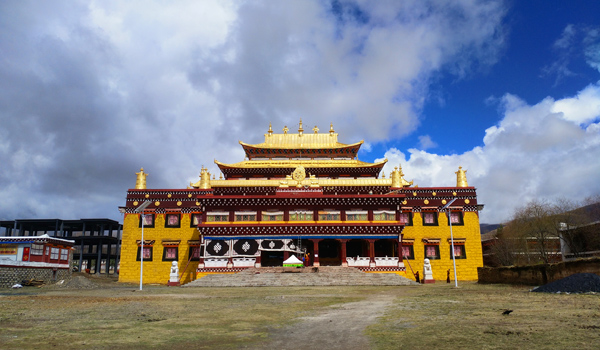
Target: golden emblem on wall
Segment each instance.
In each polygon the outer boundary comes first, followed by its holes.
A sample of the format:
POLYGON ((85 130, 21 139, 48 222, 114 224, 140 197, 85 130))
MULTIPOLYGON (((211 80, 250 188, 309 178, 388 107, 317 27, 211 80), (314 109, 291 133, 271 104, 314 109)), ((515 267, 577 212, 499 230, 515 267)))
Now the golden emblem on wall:
POLYGON ((300 182, 304 180, 306 177, 305 168, 302 166, 298 166, 294 171, 292 174, 292 178, 296 181, 300 182))

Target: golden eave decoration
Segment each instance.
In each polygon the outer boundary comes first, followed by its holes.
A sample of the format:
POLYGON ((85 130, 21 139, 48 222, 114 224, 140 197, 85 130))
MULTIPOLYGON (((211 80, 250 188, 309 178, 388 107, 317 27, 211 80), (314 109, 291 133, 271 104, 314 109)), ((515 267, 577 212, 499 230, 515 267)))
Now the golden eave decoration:
POLYGON ((291 187, 332 187, 339 186, 343 187, 354 186, 378 186, 396 188, 412 186, 413 182, 408 182, 401 176, 405 175, 396 167, 389 178, 370 178, 366 179, 360 178, 339 178, 335 179, 321 178, 306 173, 305 169, 302 165, 298 165, 292 172, 283 179, 255 180, 220 180, 210 179, 210 174, 203 166, 200 176, 200 181, 189 185, 193 188, 206 189, 224 187, 280 187, 284 188, 291 187))
POLYGON ((382 161, 374 163, 370 163, 352 159, 342 160, 337 160, 333 159, 327 160, 321 160, 301 159, 297 160, 287 159, 285 160, 246 160, 241 162, 230 164, 223 163, 215 160, 220 169, 231 168, 253 169, 258 168, 291 168, 295 169, 299 166, 303 166, 305 168, 334 168, 338 167, 351 168, 366 168, 368 167, 381 168, 388 162, 387 158, 382 161))
POLYGON ((265 142, 258 144, 250 144, 239 141, 249 159, 258 158, 278 158, 282 157, 295 158, 301 157, 310 158, 324 157, 329 158, 355 158, 357 153, 364 141, 350 144, 346 144, 338 142, 338 134, 333 131, 333 124, 328 134, 318 134, 319 129, 316 125, 313 129, 313 133, 305 133, 300 119, 298 133, 290 133, 288 127, 284 127, 282 135, 274 133, 270 124, 269 129, 265 136, 265 142))

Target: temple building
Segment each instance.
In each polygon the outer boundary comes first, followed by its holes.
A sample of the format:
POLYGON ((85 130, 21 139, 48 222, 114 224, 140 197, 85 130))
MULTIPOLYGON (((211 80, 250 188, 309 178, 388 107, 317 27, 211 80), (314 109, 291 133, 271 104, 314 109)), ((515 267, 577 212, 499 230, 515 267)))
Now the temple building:
POLYGON ((202 167, 199 181, 183 189, 147 189, 144 169, 137 174, 136 188, 128 190, 125 206, 121 208, 125 215, 124 220, 119 281, 139 283, 141 259, 143 259, 143 282, 167 284, 173 260, 178 262, 181 284, 214 273, 235 273, 251 267, 282 266, 284 261, 294 254, 307 266, 345 266, 375 273, 396 273, 412 279, 417 271, 422 271, 425 257, 430 260, 435 280, 446 280, 448 272, 453 275, 452 246, 454 250, 458 280, 477 280, 477 267, 483 266, 478 211, 482 206, 477 203, 476 189, 467 184, 466 171, 458 167, 456 187, 421 187, 405 180, 401 167, 396 167, 386 179, 382 169, 388 160, 372 163, 359 161, 357 155, 363 141, 350 144, 340 143, 332 125, 327 133, 319 133, 317 126, 305 134, 301 120, 296 134, 284 126, 283 133, 274 133, 270 124, 263 143, 257 144, 240 143, 246 154, 246 160, 231 164, 215 161, 221 172, 217 178, 202 167), (441 210, 454 199, 448 210, 441 210))

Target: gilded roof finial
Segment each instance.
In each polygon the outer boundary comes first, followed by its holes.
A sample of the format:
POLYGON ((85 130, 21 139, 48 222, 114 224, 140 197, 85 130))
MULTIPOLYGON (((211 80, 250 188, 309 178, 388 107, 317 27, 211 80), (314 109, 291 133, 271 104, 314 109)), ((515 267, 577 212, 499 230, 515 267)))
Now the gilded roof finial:
POLYGON ((137 177, 136 181, 136 185, 135 188, 138 189, 146 189, 146 177, 150 174, 144 173, 144 172, 143 168, 141 168, 139 173, 136 173, 137 177))
POLYGON ((223 180, 223 175, 221 172, 220 175, 219 180, 223 180))
POLYGON ((202 189, 209 189, 211 188, 210 183, 210 174, 204 166, 202 166, 200 176, 200 181, 199 188, 202 189))
POLYGON ((268 134, 270 137, 273 133, 271 122, 270 121, 269 126, 268 134))
POLYGON ((303 130, 304 131, 302 123, 302 119, 300 118, 299 124, 299 128, 298 131, 300 136, 304 135, 303 134, 303 130))
POLYGON ((391 187, 394 188, 398 188, 402 187, 411 186, 413 183, 413 181, 409 182, 407 181, 403 178, 404 174, 401 166, 397 166, 391 174, 392 183, 391 187))
POLYGON ((382 179, 385 179, 385 172, 382 171, 382 179))
POLYGON ((457 174, 457 183, 456 187, 469 187, 468 184, 467 180, 466 173, 467 170, 462 170, 462 166, 459 166, 459 168, 457 172, 454 173, 457 174))
POLYGON ((314 134, 318 134, 319 129, 316 125, 312 130, 314 131, 314 134))
POLYGON ((335 132, 333 127, 333 123, 330 123, 330 131, 329 129, 330 136, 333 136, 334 132, 335 132))
POLYGON ((286 126, 284 126, 283 130, 284 134, 288 134, 287 133, 289 130, 290 129, 286 126))

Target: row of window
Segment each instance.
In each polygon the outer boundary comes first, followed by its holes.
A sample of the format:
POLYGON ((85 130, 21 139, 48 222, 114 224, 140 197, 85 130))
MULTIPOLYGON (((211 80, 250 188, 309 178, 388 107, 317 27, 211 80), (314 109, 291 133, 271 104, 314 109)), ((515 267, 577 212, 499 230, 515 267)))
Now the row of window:
MULTIPOLYGON (((179 258, 179 246, 170 246, 168 247, 163 247, 162 257, 162 261, 177 261, 179 258)), ((201 251, 201 247, 197 246, 193 246, 189 248, 188 259, 192 258, 190 259, 193 261, 198 261, 200 257, 201 251)), ((143 261, 153 261, 153 246, 144 246, 143 253, 143 261)), ((142 252, 141 246, 138 246, 137 255, 136 261, 140 261, 140 256, 142 252)))
MULTIPOLYGON (((432 260, 440 259, 440 245, 429 245, 425 244, 424 247, 424 254, 425 258, 432 260)), ((459 245, 454 244, 454 255, 456 259, 466 259, 466 253, 465 246, 461 244, 459 245)), ((404 258, 414 260, 414 250, 413 245, 403 245, 402 248, 402 253, 404 258)), ((452 244, 449 247, 450 258, 452 258, 452 244)))
MULTIPOLYGON (((313 211, 294 211, 289 214, 289 221, 314 221, 313 216, 313 211)), ((318 221, 340 221, 340 211, 318 211, 318 221)), ((391 211, 378 211, 373 214, 374 221, 396 221, 396 213, 391 211)), ((423 225, 428 226, 438 226, 438 212, 422 212, 423 225)), ((180 228, 181 218, 180 214, 166 214, 165 227, 170 228, 180 228)), ((350 211, 346 213, 346 221, 368 221, 368 216, 367 212, 350 211)), ((236 213, 234 217, 235 222, 248 222, 257 221, 257 215, 255 212, 247 213, 236 213)), ((229 213, 209 213, 207 215, 207 222, 229 222, 229 213)), ((262 221, 283 221, 284 216, 282 212, 263 212, 262 217, 262 221)), ((145 214, 140 219, 139 227, 154 227, 154 214, 145 214)), ((399 213, 399 222, 406 226, 413 226, 412 213, 399 213)), ((463 218, 461 212, 451 212, 450 217, 450 222, 454 225, 463 225, 463 218)), ((201 221, 201 214, 192 214, 192 218, 190 227, 196 227, 201 221)))
POLYGON ((45 255, 49 255, 51 260, 55 260, 68 261, 69 257, 69 249, 64 249, 53 247, 46 247, 42 244, 31 244, 30 255, 41 256, 45 255))
MULTIPOLYGON (((178 254, 179 250, 178 247, 163 247, 162 261, 177 261, 179 257, 178 254)), ((431 260, 441 259, 439 245, 426 245, 424 247, 424 256, 431 260)), ((464 244, 454 245, 454 254, 456 259, 466 259, 466 250, 464 244)), ((201 253, 201 247, 197 246, 191 246, 187 257, 193 261, 198 261, 201 253)), ((402 254, 405 260, 406 259, 414 260, 414 250, 413 245, 404 245, 402 248, 402 254)), ((153 246, 144 246, 143 255, 144 261, 153 261, 153 246)), ((137 256, 137 261, 140 261, 141 247, 138 247, 137 256)), ((452 245, 449 246, 450 258, 452 258, 452 245)), ((68 259, 68 256, 64 259, 68 259)))

